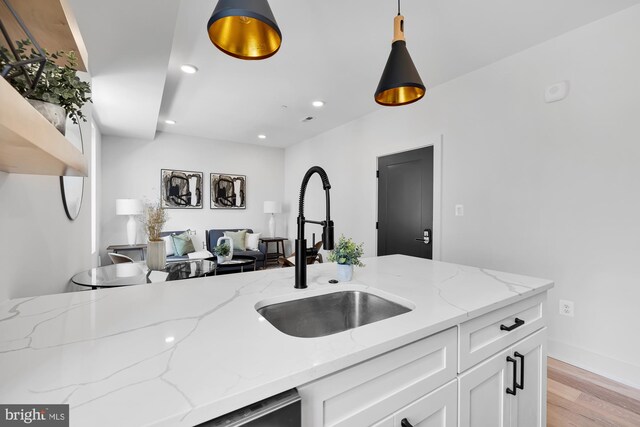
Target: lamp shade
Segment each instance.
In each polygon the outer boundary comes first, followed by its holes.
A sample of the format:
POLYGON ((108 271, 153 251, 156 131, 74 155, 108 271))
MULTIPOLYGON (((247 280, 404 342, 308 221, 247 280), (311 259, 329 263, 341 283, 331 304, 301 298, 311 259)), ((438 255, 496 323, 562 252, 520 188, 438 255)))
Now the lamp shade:
POLYGON ((379 104, 386 106, 396 106, 405 105, 417 101, 423 97, 426 91, 425 87, 406 47, 406 42, 404 39, 404 16, 398 15, 395 19, 395 34, 391 52, 385 67, 380 81, 375 94, 375 101, 379 104))
POLYGON ((264 201, 264 206, 263 204, 264 209, 264 213, 269 213, 267 214, 276 213, 281 213, 282 208, 281 207, 281 203, 276 201, 264 201))
POLYGON ((143 205, 141 200, 137 199, 116 199, 116 215, 139 215, 143 213, 143 205))
POLYGON ((241 59, 250 60, 264 59, 274 55, 279 49, 283 38, 267 0, 219 0, 208 23, 208 30, 209 38, 216 47, 228 55, 241 59))

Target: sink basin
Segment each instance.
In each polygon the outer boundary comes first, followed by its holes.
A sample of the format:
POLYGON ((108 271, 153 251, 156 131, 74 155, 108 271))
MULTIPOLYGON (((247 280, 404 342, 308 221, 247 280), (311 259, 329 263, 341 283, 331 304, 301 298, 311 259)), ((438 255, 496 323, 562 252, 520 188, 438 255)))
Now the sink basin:
POLYGON ((307 338, 326 336, 396 316, 411 311, 411 309, 376 295, 361 291, 340 291, 311 297, 267 305, 257 309, 258 313, 280 331, 291 336, 307 338))

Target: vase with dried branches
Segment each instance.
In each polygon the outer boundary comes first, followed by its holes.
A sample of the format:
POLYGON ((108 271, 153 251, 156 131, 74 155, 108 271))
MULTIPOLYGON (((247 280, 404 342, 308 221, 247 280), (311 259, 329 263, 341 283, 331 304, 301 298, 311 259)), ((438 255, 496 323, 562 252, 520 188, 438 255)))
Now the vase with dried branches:
POLYGON ((165 209, 161 206, 160 201, 156 203, 145 203, 144 212, 142 219, 144 229, 148 237, 147 252, 147 265, 150 270, 163 270, 166 265, 166 256, 165 241, 159 236, 165 224, 168 219, 168 215, 165 209))

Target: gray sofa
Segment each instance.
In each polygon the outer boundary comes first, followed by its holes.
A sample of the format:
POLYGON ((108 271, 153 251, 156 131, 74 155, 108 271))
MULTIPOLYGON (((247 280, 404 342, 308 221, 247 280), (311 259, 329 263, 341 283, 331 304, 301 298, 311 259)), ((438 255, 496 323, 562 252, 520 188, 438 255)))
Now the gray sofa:
MULTIPOLYGON (((213 249, 217 244, 217 240, 224 235, 224 231, 231 231, 235 232, 241 230, 247 230, 248 233, 253 233, 252 229, 240 228, 242 229, 213 229, 205 231, 205 237, 207 250, 213 253, 213 249)), ((266 249, 266 245, 260 242, 258 251, 253 251, 249 250, 241 251, 234 247, 234 255, 248 255, 256 258, 256 267, 264 266, 266 249)))

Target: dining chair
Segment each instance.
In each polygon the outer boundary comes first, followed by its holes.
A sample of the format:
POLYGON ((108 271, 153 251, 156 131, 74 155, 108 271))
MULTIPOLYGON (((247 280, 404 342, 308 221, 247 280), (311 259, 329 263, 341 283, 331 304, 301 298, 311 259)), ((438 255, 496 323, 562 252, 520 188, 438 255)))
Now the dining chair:
POLYGON ((121 254, 115 253, 107 253, 110 258, 113 264, 128 263, 134 263, 133 259, 127 256, 121 254))

